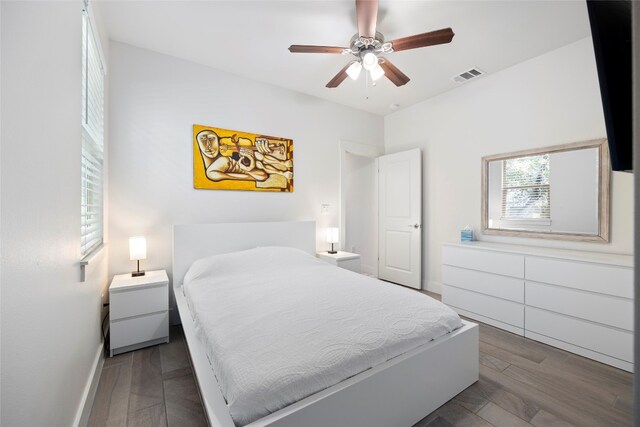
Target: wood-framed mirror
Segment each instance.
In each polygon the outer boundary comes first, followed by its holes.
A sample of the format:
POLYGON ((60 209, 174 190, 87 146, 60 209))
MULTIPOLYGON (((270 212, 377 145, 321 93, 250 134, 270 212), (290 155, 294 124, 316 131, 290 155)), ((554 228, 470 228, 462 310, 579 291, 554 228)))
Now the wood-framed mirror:
POLYGON ((482 234, 493 235, 609 243, 610 176, 611 172, 607 139, 598 139, 555 146, 482 157, 482 234))

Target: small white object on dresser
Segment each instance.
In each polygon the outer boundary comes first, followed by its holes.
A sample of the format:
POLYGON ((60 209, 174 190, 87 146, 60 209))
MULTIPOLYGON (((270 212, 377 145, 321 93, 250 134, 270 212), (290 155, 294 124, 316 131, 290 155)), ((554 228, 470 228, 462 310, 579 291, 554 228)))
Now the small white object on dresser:
POLYGON ((633 256, 482 242, 444 244, 442 256, 442 301, 453 308, 460 314, 509 331, 628 371, 633 371, 633 256))
POLYGON ((333 254, 326 252, 317 252, 317 257, 325 261, 340 267, 357 273, 361 273, 361 264, 360 255, 358 254, 341 251, 337 251, 337 253, 333 254))
POLYGON ((131 273, 114 276, 109 288, 110 300, 110 350, 111 356, 136 349, 169 341, 168 285, 169 281, 165 269, 155 271, 147 271, 144 276, 132 277, 131 273))

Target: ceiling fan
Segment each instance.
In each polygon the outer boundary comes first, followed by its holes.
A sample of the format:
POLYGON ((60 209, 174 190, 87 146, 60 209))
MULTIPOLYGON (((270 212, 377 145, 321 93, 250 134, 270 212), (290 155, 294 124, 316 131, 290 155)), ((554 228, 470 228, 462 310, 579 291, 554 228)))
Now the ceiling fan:
POLYGON ((322 53, 352 55, 357 58, 351 61, 326 84, 326 88, 334 88, 338 86, 349 76, 355 81, 363 68, 367 71, 374 82, 384 75, 397 86, 405 85, 410 79, 387 59, 381 56, 394 52, 448 43, 452 40, 454 34, 451 28, 447 28, 385 42, 384 37, 381 33, 376 31, 376 25, 378 9, 378 0, 355 0, 358 33, 352 37, 349 47, 302 45, 291 45, 288 50, 292 53, 322 53))

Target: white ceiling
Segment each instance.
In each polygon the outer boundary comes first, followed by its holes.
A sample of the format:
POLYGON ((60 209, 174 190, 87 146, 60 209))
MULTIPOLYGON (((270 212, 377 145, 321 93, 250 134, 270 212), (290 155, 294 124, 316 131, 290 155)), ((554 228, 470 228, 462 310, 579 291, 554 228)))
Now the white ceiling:
POLYGON ((381 1, 377 29, 389 40, 451 26, 456 35, 450 44, 393 53, 387 57, 412 80, 406 85, 398 88, 385 78, 369 89, 369 99, 365 98, 364 72, 356 82, 348 78, 336 89, 325 88, 325 84, 349 61, 350 56, 319 54, 290 54, 287 49, 290 44, 309 44, 347 46, 355 30, 355 1, 108 1, 92 1, 110 39, 196 62, 235 74, 283 87, 381 115, 391 112, 390 104, 399 104, 401 109, 459 86, 450 77, 475 66, 490 74, 591 35, 584 1, 381 1))

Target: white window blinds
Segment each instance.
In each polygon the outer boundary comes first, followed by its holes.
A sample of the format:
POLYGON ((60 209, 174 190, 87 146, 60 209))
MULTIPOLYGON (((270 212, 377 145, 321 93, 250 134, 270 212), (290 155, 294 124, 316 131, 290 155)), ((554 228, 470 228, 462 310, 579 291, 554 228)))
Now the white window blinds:
POLYGON ((104 100, 104 70, 89 18, 83 11, 82 74, 82 143, 81 166, 81 256, 86 255, 103 243, 103 166, 104 100))
POLYGON ((550 197, 549 174, 549 154, 503 160, 502 201, 502 213, 503 219, 550 219, 550 197))

